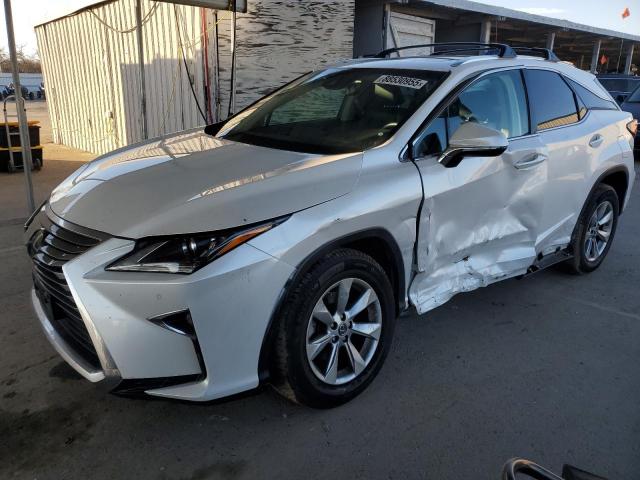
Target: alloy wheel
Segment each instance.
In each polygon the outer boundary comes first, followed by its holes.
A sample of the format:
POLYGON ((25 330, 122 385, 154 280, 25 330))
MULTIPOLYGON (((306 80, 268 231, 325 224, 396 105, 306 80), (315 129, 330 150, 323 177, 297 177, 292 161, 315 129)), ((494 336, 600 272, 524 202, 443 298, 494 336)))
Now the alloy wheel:
POLYGON ((614 217, 614 211, 612 203, 608 201, 604 201, 597 206, 589 221, 584 242, 584 250, 585 258, 590 262, 594 262, 599 259, 605 250, 609 241, 612 229, 614 217))
POLYGON ((360 375, 371 361, 378 347, 382 326, 382 313, 381 304, 375 291, 366 281, 356 278, 346 278, 334 284, 325 291, 316 304, 308 322, 306 340, 306 354, 311 369, 317 378, 330 385, 341 385, 351 381, 360 375))

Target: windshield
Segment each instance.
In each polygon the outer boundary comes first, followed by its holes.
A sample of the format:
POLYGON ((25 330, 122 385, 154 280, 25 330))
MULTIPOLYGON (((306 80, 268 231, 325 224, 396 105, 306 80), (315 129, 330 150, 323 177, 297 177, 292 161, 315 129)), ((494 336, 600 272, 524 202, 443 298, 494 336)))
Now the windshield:
POLYGON ((346 153, 366 150, 384 143, 418 108, 429 97, 445 76, 445 72, 414 70, 391 70, 354 68, 349 70, 333 69, 309 74, 258 102, 228 121, 219 132, 218 136, 234 141, 280 149, 314 153, 346 153))

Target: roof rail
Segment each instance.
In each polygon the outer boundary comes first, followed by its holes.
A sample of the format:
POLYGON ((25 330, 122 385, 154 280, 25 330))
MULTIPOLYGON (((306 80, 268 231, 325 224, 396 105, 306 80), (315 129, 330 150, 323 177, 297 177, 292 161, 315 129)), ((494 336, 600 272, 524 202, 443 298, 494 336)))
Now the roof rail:
POLYGON ((542 56, 546 60, 554 62, 559 62, 560 60, 552 50, 546 48, 532 47, 512 47, 514 51, 518 54, 522 54, 534 56, 542 56))
POLYGON ((421 44, 416 45, 397 47, 384 50, 375 55, 374 58, 385 58, 394 53, 409 49, 433 47, 462 47, 448 50, 442 50, 438 52, 434 52, 435 54, 456 53, 474 50, 480 51, 497 50, 498 52, 498 56, 502 58, 513 58, 517 56, 516 52, 508 45, 499 43, 464 42, 445 42, 441 43, 421 44))

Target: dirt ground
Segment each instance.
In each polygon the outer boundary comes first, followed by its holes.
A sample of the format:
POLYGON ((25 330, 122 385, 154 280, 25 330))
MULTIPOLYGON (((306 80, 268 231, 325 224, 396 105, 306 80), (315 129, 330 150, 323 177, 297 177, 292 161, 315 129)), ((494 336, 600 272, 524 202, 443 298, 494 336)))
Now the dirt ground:
MULTIPOLYGON (((40 122, 40 138, 43 148, 44 168, 40 171, 33 171, 34 196, 37 205, 46 199, 53 188, 68 175, 82 164, 95 158, 94 154, 62 145, 52 144, 52 131, 48 113, 46 101, 35 100, 26 102, 27 116, 28 120, 36 120, 40 122)), ((12 174, 0 171, 0 221, 14 219, 27 218, 26 187, 24 177, 24 172, 21 170, 12 174)), ((9 104, 8 113, 15 114, 15 104, 9 104)))

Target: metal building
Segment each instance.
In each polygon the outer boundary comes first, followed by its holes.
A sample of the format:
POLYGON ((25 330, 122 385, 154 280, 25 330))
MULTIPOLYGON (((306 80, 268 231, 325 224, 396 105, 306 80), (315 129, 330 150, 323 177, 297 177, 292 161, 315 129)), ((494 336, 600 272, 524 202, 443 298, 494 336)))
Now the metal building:
MULTIPOLYGON (((136 32, 136 0, 111 0, 96 3, 71 14, 37 26, 36 33, 49 102, 53 141, 97 153, 103 153, 144 139, 144 121, 148 138, 201 125, 226 117, 229 111, 231 84, 231 12, 146 0, 142 1, 142 38, 147 115, 143 115, 138 42, 136 32)), ((354 2, 339 0, 250 0, 248 13, 238 14, 236 31, 235 110, 242 108, 269 91, 323 63, 352 56, 354 2)))
POLYGON ((473 42, 502 42, 515 46, 544 47, 552 49, 561 60, 570 62, 579 68, 596 72, 608 72, 612 70, 629 73, 633 64, 640 62, 640 53, 633 46, 640 41, 640 35, 634 35, 506 8, 484 4, 479 1, 461 0, 356 0, 354 54, 358 56, 394 46, 419 43, 460 41, 473 42), (607 60, 601 64, 603 57, 607 60))
POLYGON ((466 0, 247 0, 247 12, 237 14, 236 30, 232 29, 232 13, 150 0, 141 0, 142 44, 138 42, 136 27, 136 0, 108 0, 90 3, 86 8, 35 27, 49 102, 54 141, 98 153, 103 153, 145 138, 145 124, 148 138, 226 118, 230 110, 238 110, 287 81, 324 64, 376 52, 389 47, 409 44, 454 41, 489 41, 552 48, 562 60, 593 71, 630 71, 640 61, 640 53, 634 47, 640 37, 466 0), (142 106, 141 91, 140 52, 143 57, 146 109, 142 106), (236 52, 233 80, 231 73, 233 44, 236 52))

